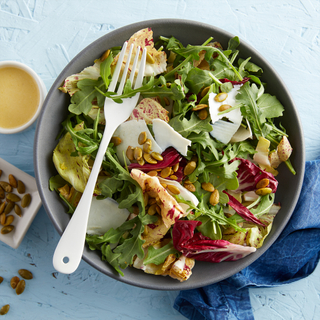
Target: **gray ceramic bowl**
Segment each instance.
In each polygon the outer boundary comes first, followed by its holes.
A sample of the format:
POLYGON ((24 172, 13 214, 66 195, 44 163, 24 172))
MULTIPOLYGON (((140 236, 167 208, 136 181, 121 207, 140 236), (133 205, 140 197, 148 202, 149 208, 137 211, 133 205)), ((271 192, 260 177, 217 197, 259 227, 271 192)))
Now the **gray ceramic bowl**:
MULTIPOLYGON (((94 59, 98 58, 109 47, 122 45, 134 32, 146 27, 151 27, 154 33, 154 40, 161 35, 168 36, 172 35, 179 39, 184 45, 191 44, 201 44, 211 36, 225 47, 228 41, 233 35, 213 26, 192 21, 172 19, 163 19, 139 22, 113 31, 95 41, 78 54, 65 68, 57 78, 49 92, 45 101, 38 121, 35 139, 34 158, 36 179, 41 198, 47 213, 57 231, 61 234, 68 223, 69 218, 64 205, 57 194, 49 190, 48 183, 50 177, 57 174, 52 161, 52 152, 57 143, 55 139, 60 129, 60 123, 66 118, 69 101, 68 95, 61 93, 58 88, 67 76, 79 72, 86 67, 92 65, 94 59)), ((295 176, 290 173, 284 165, 278 177, 279 185, 276 200, 282 204, 282 209, 276 217, 271 233, 266 240, 264 246, 256 252, 241 260, 216 264, 205 262, 196 262, 192 275, 188 281, 181 283, 169 277, 153 276, 132 268, 124 269, 124 277, 119 276, 106 262, 101 261, 99 254, 85 247, 83 257, 85 261, 101 272, 115 279, 133 285, 146 288, 164 290, 181 290, 199 287, 214 283, 230 277, 252 263, 268 249, 277 238, 287 223, 293 211, 299 196, 304 174, 304 144, 300 121, 293 101, 285 85, 271 66, 259 53, 239 39, 241 43, 240 50, 240 56, 245 58, 252 57, 251 61, 264 68, 263 81, 268 83, 267 92, 277 96, 285 107, 286 111, 281 123, 287 128, 294 151, 291 160, 297 172, 295 176)))

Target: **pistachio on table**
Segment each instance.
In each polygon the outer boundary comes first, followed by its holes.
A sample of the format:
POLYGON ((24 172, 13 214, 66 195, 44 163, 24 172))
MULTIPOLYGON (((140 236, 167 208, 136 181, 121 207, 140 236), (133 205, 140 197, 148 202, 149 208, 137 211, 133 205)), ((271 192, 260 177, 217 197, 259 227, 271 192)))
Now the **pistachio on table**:
POLYGON ((8 304, 4 305, 0 310, 0 315, 4 315, 7 314, 10 308, 10 305, 8 304))
POLYGON ((19 269, 18 272, 21 277, 27 280, 33 279, 33 275, 32 272, 26 269, 19 269))
POLYGON ((11 278, 10 283, 11 287, 14 289, 16 288, 20 280, 21 279, 17 276, 15 276, 11 278))
POLYGON ((16 290, 16 294, 19 295, 23 293, 25 289, 25 279, 24 281, 23 279, 19 281, 15 289, 16 290))

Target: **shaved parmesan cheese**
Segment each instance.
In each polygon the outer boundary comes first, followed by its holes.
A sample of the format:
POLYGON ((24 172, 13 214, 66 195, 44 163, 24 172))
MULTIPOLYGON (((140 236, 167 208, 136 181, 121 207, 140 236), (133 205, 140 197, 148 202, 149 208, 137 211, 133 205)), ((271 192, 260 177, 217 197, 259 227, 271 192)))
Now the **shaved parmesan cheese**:
POLYGON ((242 126, 240 126, 236 133, 233 136, 230 141, 231 142, 239 142, 244 141, 248 139, 252 139, 252 132, 250 124, 248 120, 246 119, 248 127, 246 128, 245 128, 242 126))
POLYGON ((114 200, 110 198, 105 199, 101 200, 97 200, 96 197, 93 197, 87 226, 87 234, 93 234, 102 235, 107 232, 111 228, 115 229, 124 223, 127 219, 130 213, 127 209, 118 209, 118 203, 114 200))
POLYGON ((131 163, 126 156, 126 151, 129 146, 134 147, 138 147, 136 146, 142 147, 138 143, 138 138, 141 132, 146 132, 147 136, 152 142, 152 151, 157 152, 161 154, 164 150, 157 143, 154 139, 147 126, 145 120, 131 120, 123 123, 117 128, 113 135, 113 136, 120 137, 122 141, 120 145, 117 146, 116 150, 119 161, 123 165, 125 164, 124 157, 127 164, 131 163))
POLYGON ((241 85, 234 85, 234 88, 229 92, 227 97, 224 101, 220 102, 215 101, 214 99, 216 95, 215 93, 210 93, 208 98, 209 106, 209 110, 212 122, 213 129, 210 133, 210 135, 225 144, 229 143, 231 139, 240 127, 242 119, 242 116, 240 108, 235 109, 229 112, 219 115, 220 111, 219 109, 221 105, 227 104, 233 107, 237 104, 235 98, 241 85), (222 120, 224 118, 228 119, 228 121, 222 120))
POLYGON ((220 106, 223 105, 227 104, 233 107, 237 104, 235 98, 238 93, 239 90, 242 85, 234 85, 233 89, 229 92, 227 97, 224 101, 220 102, 215 101, 214 99, 217 94, 213 92, 209 94, 209 109, 212 122, 213 123, 214 123, 220 119, 225 118, 223 117, 228 118, 228 120, 234 123, 241 123, 242 119, 241 112, 239 108, 226 113, 221 115, 218 115, 220 106))
POLYGON ((164 121, 160 119, 154 119, 153 122, 153 130, 155 137, 155 139, 160 147, 164 150, 171 146, 175 148, 180 153, 185 156, 187 155, 188 147, 189 146, 191 146, 191 141, 183 137, 177 132, 168 124, 164 121))
POLYGON ((238 130, 239 126, 240 125, 236 124, 222 120, 219 120, 213 124, 213 129, 210 133, 211 136, 215 138, 221 142, 225 144, 229 143, 229 142, 231 138, 236 132, 238 130))

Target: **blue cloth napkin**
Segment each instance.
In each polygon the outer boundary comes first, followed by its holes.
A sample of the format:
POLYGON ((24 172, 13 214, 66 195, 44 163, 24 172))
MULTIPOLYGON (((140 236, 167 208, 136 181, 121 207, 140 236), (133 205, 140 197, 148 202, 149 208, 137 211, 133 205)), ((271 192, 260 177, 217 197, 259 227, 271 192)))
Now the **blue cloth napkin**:
POLYGON ((216 319, 223 320, 244 319, 249 320, 254 319, 250 301, 249 287, 271 287, 290 283, 304 278, 311 274, 316 267, 320 257, 320 218, 319 214, 320 204, 319 196, 320 192, 320 160, 306 162, 303 186, 297 205, 289 222, 277 240, 262 256, 249 266, 233 276, 218 283, 197 289, 181 291, 175 300, 174 308, 187 318, 193 320, 216 319))

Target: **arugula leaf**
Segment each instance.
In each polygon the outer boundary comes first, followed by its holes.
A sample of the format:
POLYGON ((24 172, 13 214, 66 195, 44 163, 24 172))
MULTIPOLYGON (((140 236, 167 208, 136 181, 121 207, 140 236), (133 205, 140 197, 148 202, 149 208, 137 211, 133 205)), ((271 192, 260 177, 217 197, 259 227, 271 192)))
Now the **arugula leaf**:
POLYGON ((59 191, 58 189, 66 185, 67 183, 69 186, 69 183, 64 180, 60 175, 58 175, 51 177, 49 180, 49 189, 52 191, 56 191, 61 199, 65 202, 68 208, 67 214, 71 214, 75 211, 75 207, 71 203, 73 199, 71 199, 71 202, 66 199, 59 191))
POLYGON ((216 77, 220 79, 223 78, 227 78, 230 80, 237 80, 236 74, 234 72, 229 65, 222 61, 218 59, 214 59, 211 64, 210 67, 215 71, 212 71, 212 74, 216 77))
POLYGON ((142 87, 136 89, 132 89, 132 87, 131 83, 129 79, 127 80, 122 94, 121 95, 117 95, 117 93, 113 92, 108 92, 110 91, 105 92, 101 90, 101 86, 96 86, 95 89, 101 96, 107 97, 114 100, 114 101, 118 103, 122 103, 122 99, 133 97, 135 94, 140 92, 142 94, 149 91, 153 88, 155 84, 154 77, 151 77, 149 81, 147 83, 145 78, 142 87))
POLYGON ((240 158, 245 158, 249 155, 252 155, 256 153, 255 146, 254 146, 248 141, 242 141, 238 143, 236 143, 234 144, 231 149, 233 150, 233 152, 231 156, 229 152, 230 158, 230 160, 237 157, 240 158))
POLYGON ((74 143, 76 150, 82 154, 82 155, 91 154, 98 149, 99 145, 99 143, 97 140, 93 139, 88 135, 86 134, 86 130, 76 130, 72 127, 71 116, 69 116, 62 124, 64 127, 70 134, 74 143))
POLYGON ((184 203, 188 205, 194 212, 194 214, 188 214, 187 218, 190 220, 198 220, 199 216, 207 215, 208 216, 214 221, 221 225, 228 226, 228 225, 234 228, 238 231, 245 231, 244 229, 238 226, 234 219, 228 218, 224 215, 222 207, 217 206, 209 208, 207 204, 208 202, 208 198, 210 197, 210 193, 206 191, 206 193, 202 198, 198 205, 199 206, 196 206, 190 201, 184 199, 180 196, 179 195, 175 195, 173 196, 177 199, 178 203, 184 203))
POLYGON ((256 135, 258 137, 262 136, 263 137, 265 136, 263 130, 263 118, 262 113, 257 104, 258 91, 259 91, 258 87, 254 84, 250 85, 247 81, 240 89, 236 97, 236 101, 245 105, 241 109, 244 116, 249 120, 256 135))
POLYGON ((202 131, 204 132, 196 133, 194 132, 189 135, 188 138, 192 143, 192 144, 196 144, 196 143, 201 145, 203 149, 204 149, 208 148, 218 161, 219 157, 217 149, 217 145, 215 141, 213 140, 208 132, 202 131))
POLYGON ((105 90, 105 84, 102 78, 97 79, 99 80, 85 79, 81 80, 77 82, 77 86, 80 90, 75 93, 71 98, 71 103, 68 108, 71 113, 79 115, 79 114, 84 113, 86 116, 92 108, 92 103, 94 99, 97 99, 99 107, 103 106, 103 102, 105 98, 104 99, 103 93, 105 90), (99 91, 95 89, 98 87, 99 91))
POLYGON ((102 255, 102 259, 107 261, 121 276, 124 276, 124 274, 119 267, 118 259, 121 257, 121 253, 113 253, 113 252, 110 247, 110 246, 105 243, 105 244, 102 245, 101 249, 102 255))
POLYGON ((250 57, 248 58, 245 60, 243 60, 243 58, 241 63, 239 63, 239 72, 244 78, 247 74, 247 72, 245 70, 246 65, 248 64, 250 59, 252 58, 250 57))
POLYGON ((166 49, 169 50, 173 50, 181 48, 183 48, 183 46, 179 40, 172 36, 173 37, 167 38, 163 36, 158 37, 165 43, 166 43, 166 49))
POLYGON ((268 117, 269 119, 272 118, 279 117, 283 115, 284 108, 283 106, 276 97, 269 94, 263 94, 257 101, 258 106, 261 111, 261 121, 266 121, 268 117))
POLYGON ((114 176, 111 177, 106 179, 100 183, 99 184, 99 188, 101 189, 101 193, 107 198, 111 198, 115 192, 119 190, 123 185, 123 181, 114 176))
POLYGON ((186 81, 186 84, 191 91, 192 92, 196 94, 198 94, 203 87, 207 87, 213 83, 213 79, 210 75, 211 72, 206 70, 202 70, 197 68, 194 68, 189 71, 186 81))
MULTIPOLYGON (((117 195, 113 192, 113 197, 119 204, 119 208, 130 208, 133 204, 137 203, 140 211, 140 216, 145 216, 145 209, 142 189, 141 189, 139 185, 130 175, 128 171, 120 165, 120 163, 112 156, 109 147, 106 152, 106 157, 109 162, 110 169, 114 172, 113 178, 123 183, 122 188, 115 189, 111 187, 107 179, 98 185, 103 189, 106 184, 106 191, 112 190, 121 192, 117 195)), ((120 182, 116 184, 120 187, 120 182)))
POLYGON ((112 52, 110 52, 109 56, 101 63, 100 68, 100 73, 101 77, 103 80, 107 90, 108 87, 111 80, 111 64, 114 58, 112 52))
POLYGON ((142 260, 144 256, 144 252, 142 246, 145 241, 141 239, 141 234, 144 230, 144 226, 141 221, 141 220, 136 217, 135 226, 130 233, 133 236, 124 240, 123 244, 116 247, 113 251, 116 254, 121 254, 117 258, 117 262, 122 269, 125 269, 129 265, 133 263, 133 259, 136 254, 142 260))
POLYGON ((152 87, 150 90, 141 92, 142 97, 153 97, 157 96, 161 97, 165 97, 169 98, 173 100, 181 100, 185 98, 185 93, 182 86, 181 85, 178 81, 173 82, 175 83, 171 83, 170 87, 164 86, 166 85, 152 87))
POLYGON ((181 117, 177 116, 173 118, 169 121, 169 124, 179 133, 184 137, 186 138, 193 132, 197 133, 198 134, 202 132, 202 131, 207 132, 213 131, 212 130, 212 126, 210 123, 211 120, 209 116, 206 120, 202 120, 195 114, 197 113, 192 113, 192 114, 189 120, 185 118, 181 119, 181 117))
POLYGON ((241 110, 243 115, 248 119, 252 127, 254 133, 257 138, 261 137, 259 136, 265 137, 272 131, 279 130, 270 122, 272 118, 283 116, 282 115, 284 109, 280 102, 277 99, 277 98, 268 94, 261 94, 261 90, 264 88, 259 88, 254 84, 251 85, 247 82, 241 87, 237 96, 236 95, 236 100, 242 104, 241 110))
POLYGON ((235 171, 239 165, 238 161, 233 161, 231 164, 227 163, 220 167, 218 167, 206 166, 206 167, 205 171, 207 171, 211 173, 211 182, 219 192, 220 196, 220 202, 223 203, 229 202, 222 192, 222 191, 227 189, 232 190, 236 190, 239 186, 239 182, 237 178, 237 175, 235 171))
POLYGON ((251 208, 250 211, 257 217, 259 217, 269 212, 274 202, 275 196, 275 195, 276 194, 272 193, 261 197, 261 200, 259 204, 256 208, 251 208))
POLYGON ((50 191, 58 190, 58 188, 60 188, 67 184, 67 182, 59 175, 54 175, 56 176, 52 176, 49 180, 49 187, 50 191))
MULTIPOLYGON (((250 73, 253 73, 257 75, 255 76, 260 76, 263 72, 262 68, 251 62, 247 59, 248 61, 245 63, 244 70, 246 70, 250 73)), ((246 60, 239 58, 238 62, 239 66, 246 60)))
POLYGON ((173 110, 172 114, 173 118, 177 116, 181 117, 179 118, 183 118, 186 116, 187 112, 191 110, 195 105, 197 101, 197 99, 196 95, 191 95, 188 100, 189 101, 183 100, 178 100, 174 101, 173 106, 173 110))
POLYGON ((235 52, 239 45, 240 45, 240 41, 238 36, 236 36, 232 38, 228 41, 228 45, 227 50, 232 50, 230 51, 235 52))
POLYGON ((90 249, 93 250, 100 249, 101 246, 97 246, 100 244, 106 243, 117 244, 120 240, 123 234, 123 231, 120 231, 117 229, 110 228, 104 235, 91 235, 87 234, 86 236, 86 240, 88 244, 90 249))
POLYGON ((116 200, 119 201, 119 207, 120 209, 125 208, 129 208, 136 203, 140 202, 141 205, 143 197, 141 196, 142 192, 137 192, 138 188, 137 186, 136 192, 132 193, 130 193, 130 189, 126 188, 128 192, 122 192, 121 197, 120 197, 116 200))
POLYGON ((199 217, 196 219, 202 222, 202 224, 196 228, 205 236, 208 237, 213 240, 218 240, 222 239, 222 234, 221 229, 217 221, 213 221, 211 217, 205 214, 199 217))
POLYGON ((220 49, 214 47, 208 46, 193 46, 189 45, 185 48, 176 50, 175 52, 185 57, 191 56, 194 60, 199 60, 199 55, 200 51, 206 51, 205 58, 208 62, 211 57, 212 57, 214 53, 218 53, 220 58, 221 59, 227 64, 228 64, 233 71, 236 75, 239 80, 242 81, 243 79, 242 77, 230 61, 223 53, 220 49))
POLYGON ((152 263, 158 265, 162 263, 164 263, 165 259, 167 258, 169 254, 174 254, 178 256, 180 252, 174 248, 172 240, 168 243, 168 244, 160 248, 156 249, 152 246, 152 245, 148 247, 147 257, 146 257, 143 262, 145 266, 146 265, 152 263))

